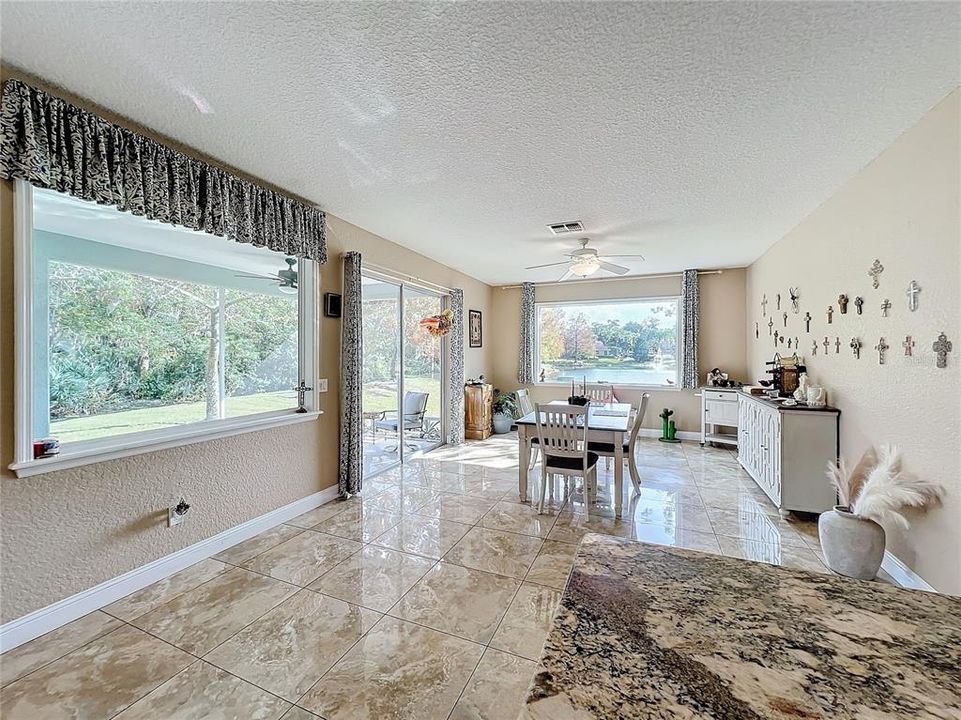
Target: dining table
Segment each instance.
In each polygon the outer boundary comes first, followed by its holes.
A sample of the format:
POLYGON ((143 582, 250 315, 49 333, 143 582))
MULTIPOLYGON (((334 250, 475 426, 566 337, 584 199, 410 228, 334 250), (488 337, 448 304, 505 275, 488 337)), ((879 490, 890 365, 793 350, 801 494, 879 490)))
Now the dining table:
MULTIPOLYGON (((623 495, 624 455, 623 449, 625 438, 629 432, 631 403, 606 403, 592 402, 588 404, 587 423, 587 441, 613 445, 615 510, 615 517, 620 518, 622 514, 623 495)), ((523 416, 515 421, 518 429, 519 457, 519 482, 518 489, 521 502, 528 503, 528 474, 532 441, 537 436, 536 411, 523 416)), ((550 401, 549 405, 560 405, 569 404, 564 401, 550 401)))

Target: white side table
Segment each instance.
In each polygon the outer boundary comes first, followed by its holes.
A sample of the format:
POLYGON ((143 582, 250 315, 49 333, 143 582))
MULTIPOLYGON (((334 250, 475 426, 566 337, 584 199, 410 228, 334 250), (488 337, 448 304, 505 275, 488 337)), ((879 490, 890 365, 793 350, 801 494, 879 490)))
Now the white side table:
POLYGON ((702 387, 700 391, 701 401, 701 437, 700 442, 702 446, 709 442, 733 445, 737 445, 738 439, 737 433, 723 433, 718 430, 722 427, 737 428, 738 424, 738 392, 736 388, 702 387))

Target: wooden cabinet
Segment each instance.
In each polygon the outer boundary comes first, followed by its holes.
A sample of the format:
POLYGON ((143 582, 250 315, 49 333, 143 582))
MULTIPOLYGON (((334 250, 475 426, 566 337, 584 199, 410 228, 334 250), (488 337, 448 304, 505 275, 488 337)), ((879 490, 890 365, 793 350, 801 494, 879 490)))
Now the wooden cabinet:
POLYGON ((465 385, 465 435, 467 439, 476 440, 483 440, 489 438, 492 432, 492 416, 493 386, 489 384, 480 385, 465 385))
POLYGON ((837 461, 839 446, 839 411, 834 408, 785 407, 774 401, 738 392, 739 462, 783 514, 792 511, 821 513, 832 508, 835 503, 835 493, 825 474, 828 464, 837 461))

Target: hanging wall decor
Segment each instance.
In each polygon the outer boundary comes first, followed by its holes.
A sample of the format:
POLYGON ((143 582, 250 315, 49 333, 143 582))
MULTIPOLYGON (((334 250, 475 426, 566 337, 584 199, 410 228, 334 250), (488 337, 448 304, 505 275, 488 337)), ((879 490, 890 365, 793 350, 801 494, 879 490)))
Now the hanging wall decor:
POLYGON ((799 314, 799 289, 795 288, 789 288, 790 296, 792 304, 792 309, 794 314, 799 314))
POLYGON ((790 337, 787 342, 788 349, 792 349, 792 340, 790 337))
POLYGON ((908 298, 908 309, 913 312, 917 310, 919 302, 918 296, 921 291, 921 287, 916 280, 912 280, 909 285, 906 294, 908 298))
POLYGON ((856 307, 858 316, 859 315, 863 314, 863 307, 864 301, 862 297, 859 296, 855 298, 854 303, 856 307))
POLYGON ((837 300, 839 308, 841 314, 846 314, 849 300, 847 294, 840 294, 837 300))
POLYGON ((419 321, 419 326, 432 336, 437 337, 441 337, 449 333, 452 328, 454 315, 450 309, 448 309, 439 314, 426 317, 419 321))
POLYGON ((769 320, 768 322, 769 336, 772 334, 772 330, 774 325, 773 315, 769 320))
POLYGON ((810 325, 812 318, 812 317, 809 312, 806 312, 804 319, 806 326, 806 332, 810 333, 810 325))
POLYGON ((835 344, 836 354, 840 354, 841 343, 840 338, 836 335, 835 344))
POLYGON ((889 349, 889 345, 885 341, 884 337, 881 337, 878 344, 874 348, 878 353, 878 360, 880 365, 885 364, 885 352, 889 349))
POLYGON ((812 342, 812 355, 815 356, 817 355, 818 346, 818 342, 815 338, 812 342))
POLYGON ((872 286, 875 290, 879 288, 879 275, 883 272, 884 268, 879 259, 875 259, 867 274, 872 278, 872 286))
POLYGON ((832 324, 833 322, 833 317, 834 311, 832 306, 828 306, 827 313, 827 320, 828 324, 832 324))
POLYGON ((768 300, 765 293, 763 297, 763 298, 760 304, 761 304, 762 308, 762 316, 766 316, 766 309, 768 302, 768 300))
POLYGON ((773 334, 773 339, 775 347, 776 347, 779 339, 779 331, 775 330, 773 334))
POLYGON ((827 355, 829 351, 830 343, 828 336, 825 336, 823 340, 824 354, 827 355))
POLYGON ((885 299, 881 305, 881 309, 882 317, 887 318, 889 315, 889 311, 891 307, 891 303, 889 299, 885 299))
POLYGON ((788 313, 784 311, 783 316, 783 325, 786 329, 787 325, 788 317, 788 313))
POLYGON ((795 336, 794 341, 794 345, 796 349, 800 349, 800 344, 799 340, 797 336, 795 336))
POLYGON ((855 358, 858 359, 860 358, 860 350, 862 346, 861 340, 855 337, 851 339, 850 346, 854 353, 855 358))
POLYGON ((779 312, 781 309, 781 294, 779 293, 777 294, 776 295, 776 308, 779 312))
POLYGON ((941 332, 938 338, 933 345, 932 348, 937 357, 936 364, 937 368, 943 369, 947 367, 948 353, 952 350, 953 344, 947 338, 945 333, 941 332))
POLYGON ((915 346, 915 342, 911 335, 907 335, 902 345, 904 348, 904 356, 908 357, 913 356, 913 347, 915 346))
POLYGON ((755 337, 756 339, 759 338, 759 323, 757 322, 755 322, 755 337))

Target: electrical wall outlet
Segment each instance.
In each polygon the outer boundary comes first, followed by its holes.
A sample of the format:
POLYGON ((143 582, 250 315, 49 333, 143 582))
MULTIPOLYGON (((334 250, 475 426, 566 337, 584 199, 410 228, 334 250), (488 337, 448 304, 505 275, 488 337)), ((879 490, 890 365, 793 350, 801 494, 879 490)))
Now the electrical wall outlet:
POLYGON ((323 393, 328 392, 328 380, 325 378, 318 380, 318 392, 323 393))
POLYGON ((177 505, 168 508, 168 526, 173 527, 180 524, 185 521, 190 506, 182 496, 177 505))

